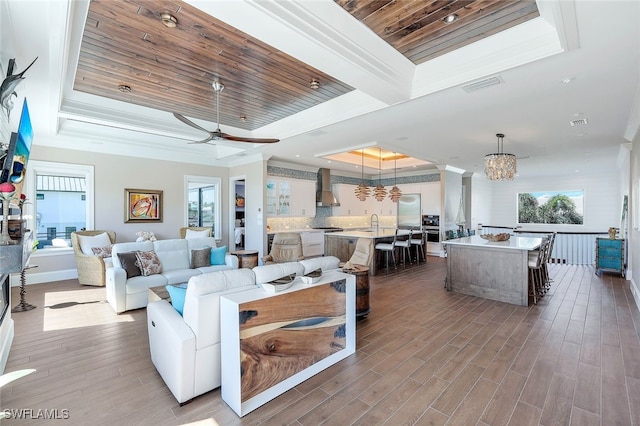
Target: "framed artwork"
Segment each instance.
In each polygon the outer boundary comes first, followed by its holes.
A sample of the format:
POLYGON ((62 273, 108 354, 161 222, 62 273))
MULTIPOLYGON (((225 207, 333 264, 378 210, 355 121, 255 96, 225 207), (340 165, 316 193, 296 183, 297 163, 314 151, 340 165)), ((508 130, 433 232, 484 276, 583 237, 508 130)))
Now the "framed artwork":
POLYGON ((163 207, 162 202, 163 191, 159 190, 149 190, 125 188, 125 223, 136 222, 162 222, 163 207))
POLYGON ((574 225, 584 225, 584 190, 574 190, 572 191, 542 191, 522 193, 518 193, 518 224, 551 224, 574 225))

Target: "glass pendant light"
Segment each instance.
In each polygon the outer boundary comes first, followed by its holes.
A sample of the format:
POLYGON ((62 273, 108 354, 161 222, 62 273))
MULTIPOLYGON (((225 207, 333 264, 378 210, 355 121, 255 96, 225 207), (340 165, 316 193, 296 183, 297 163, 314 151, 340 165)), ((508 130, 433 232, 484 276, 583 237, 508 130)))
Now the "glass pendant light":
POLYGON ((517 162, 515 154, 504 153, 503 148, 503 142, 504 134, 499 133, 495 135, 498 139, 498 152, 486 155, 484 159, 484 165, 485 173, 488 179, 494 181, 512 180, 517 172, 517 162))

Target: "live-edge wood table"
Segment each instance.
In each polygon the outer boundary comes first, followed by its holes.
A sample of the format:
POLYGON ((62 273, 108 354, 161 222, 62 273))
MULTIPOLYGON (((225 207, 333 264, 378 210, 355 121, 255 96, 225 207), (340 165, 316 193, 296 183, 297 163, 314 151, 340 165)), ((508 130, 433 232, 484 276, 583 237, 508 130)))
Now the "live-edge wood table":
POLYGON ((298 276, 292 287, 280 292, 272 293, 259 289, 229 294, 220 297, 221 333, 222 399, 241 417, 253 410, 355 352, 355 276, 335 270, 325 272, 316 284, 304 284, 298 276))

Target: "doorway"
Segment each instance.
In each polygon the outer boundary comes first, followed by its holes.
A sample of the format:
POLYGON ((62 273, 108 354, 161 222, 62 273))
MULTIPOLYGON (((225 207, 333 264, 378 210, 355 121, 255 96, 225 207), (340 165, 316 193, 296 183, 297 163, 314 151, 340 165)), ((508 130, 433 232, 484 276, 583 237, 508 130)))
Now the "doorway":
POLYGON ((230 240, 229 244, 230 248, 230 251, 243 250, 245 247, 245 193, 245 181, 244 177, 230 178, 230 190, 229 192, 231 197, 230 204, 230 240))

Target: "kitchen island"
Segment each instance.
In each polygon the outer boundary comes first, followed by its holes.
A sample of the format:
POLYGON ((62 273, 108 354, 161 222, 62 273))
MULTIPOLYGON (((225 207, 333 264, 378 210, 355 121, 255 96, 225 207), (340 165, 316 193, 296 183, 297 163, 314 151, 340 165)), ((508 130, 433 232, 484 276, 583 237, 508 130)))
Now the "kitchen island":
POLYGON ((523 306, 528 306, 528 257, 530 251, 538 249, 542 240, 538 238, 512 236, 508 241, 491 242, 476 235, 450 240, 443 242, 447 255, 447 269, 446 286, 448 290, 485 298, 523 306))
MULTIPOLYGON (((341 262, 348 262, 354 252, 357 241, 360 238, 370 239, 372 243, 371 249, 373 250, 374 254, 371 262, 368 266, 370 275, 375 275, 385 268, 385 254, 374 249, 376 243, 389 243, 393 241, 396 230, 395 228, 379 228, 381 229, 361 230, 350 230, 339 232, 325 233, 325 255, 338 257, 341 262)), ((407 229, 401 229, 398 235, 409 235, 410 231, 407 229)), ((398 262, 401 258, 396 253, 396 259, 398 262)))

